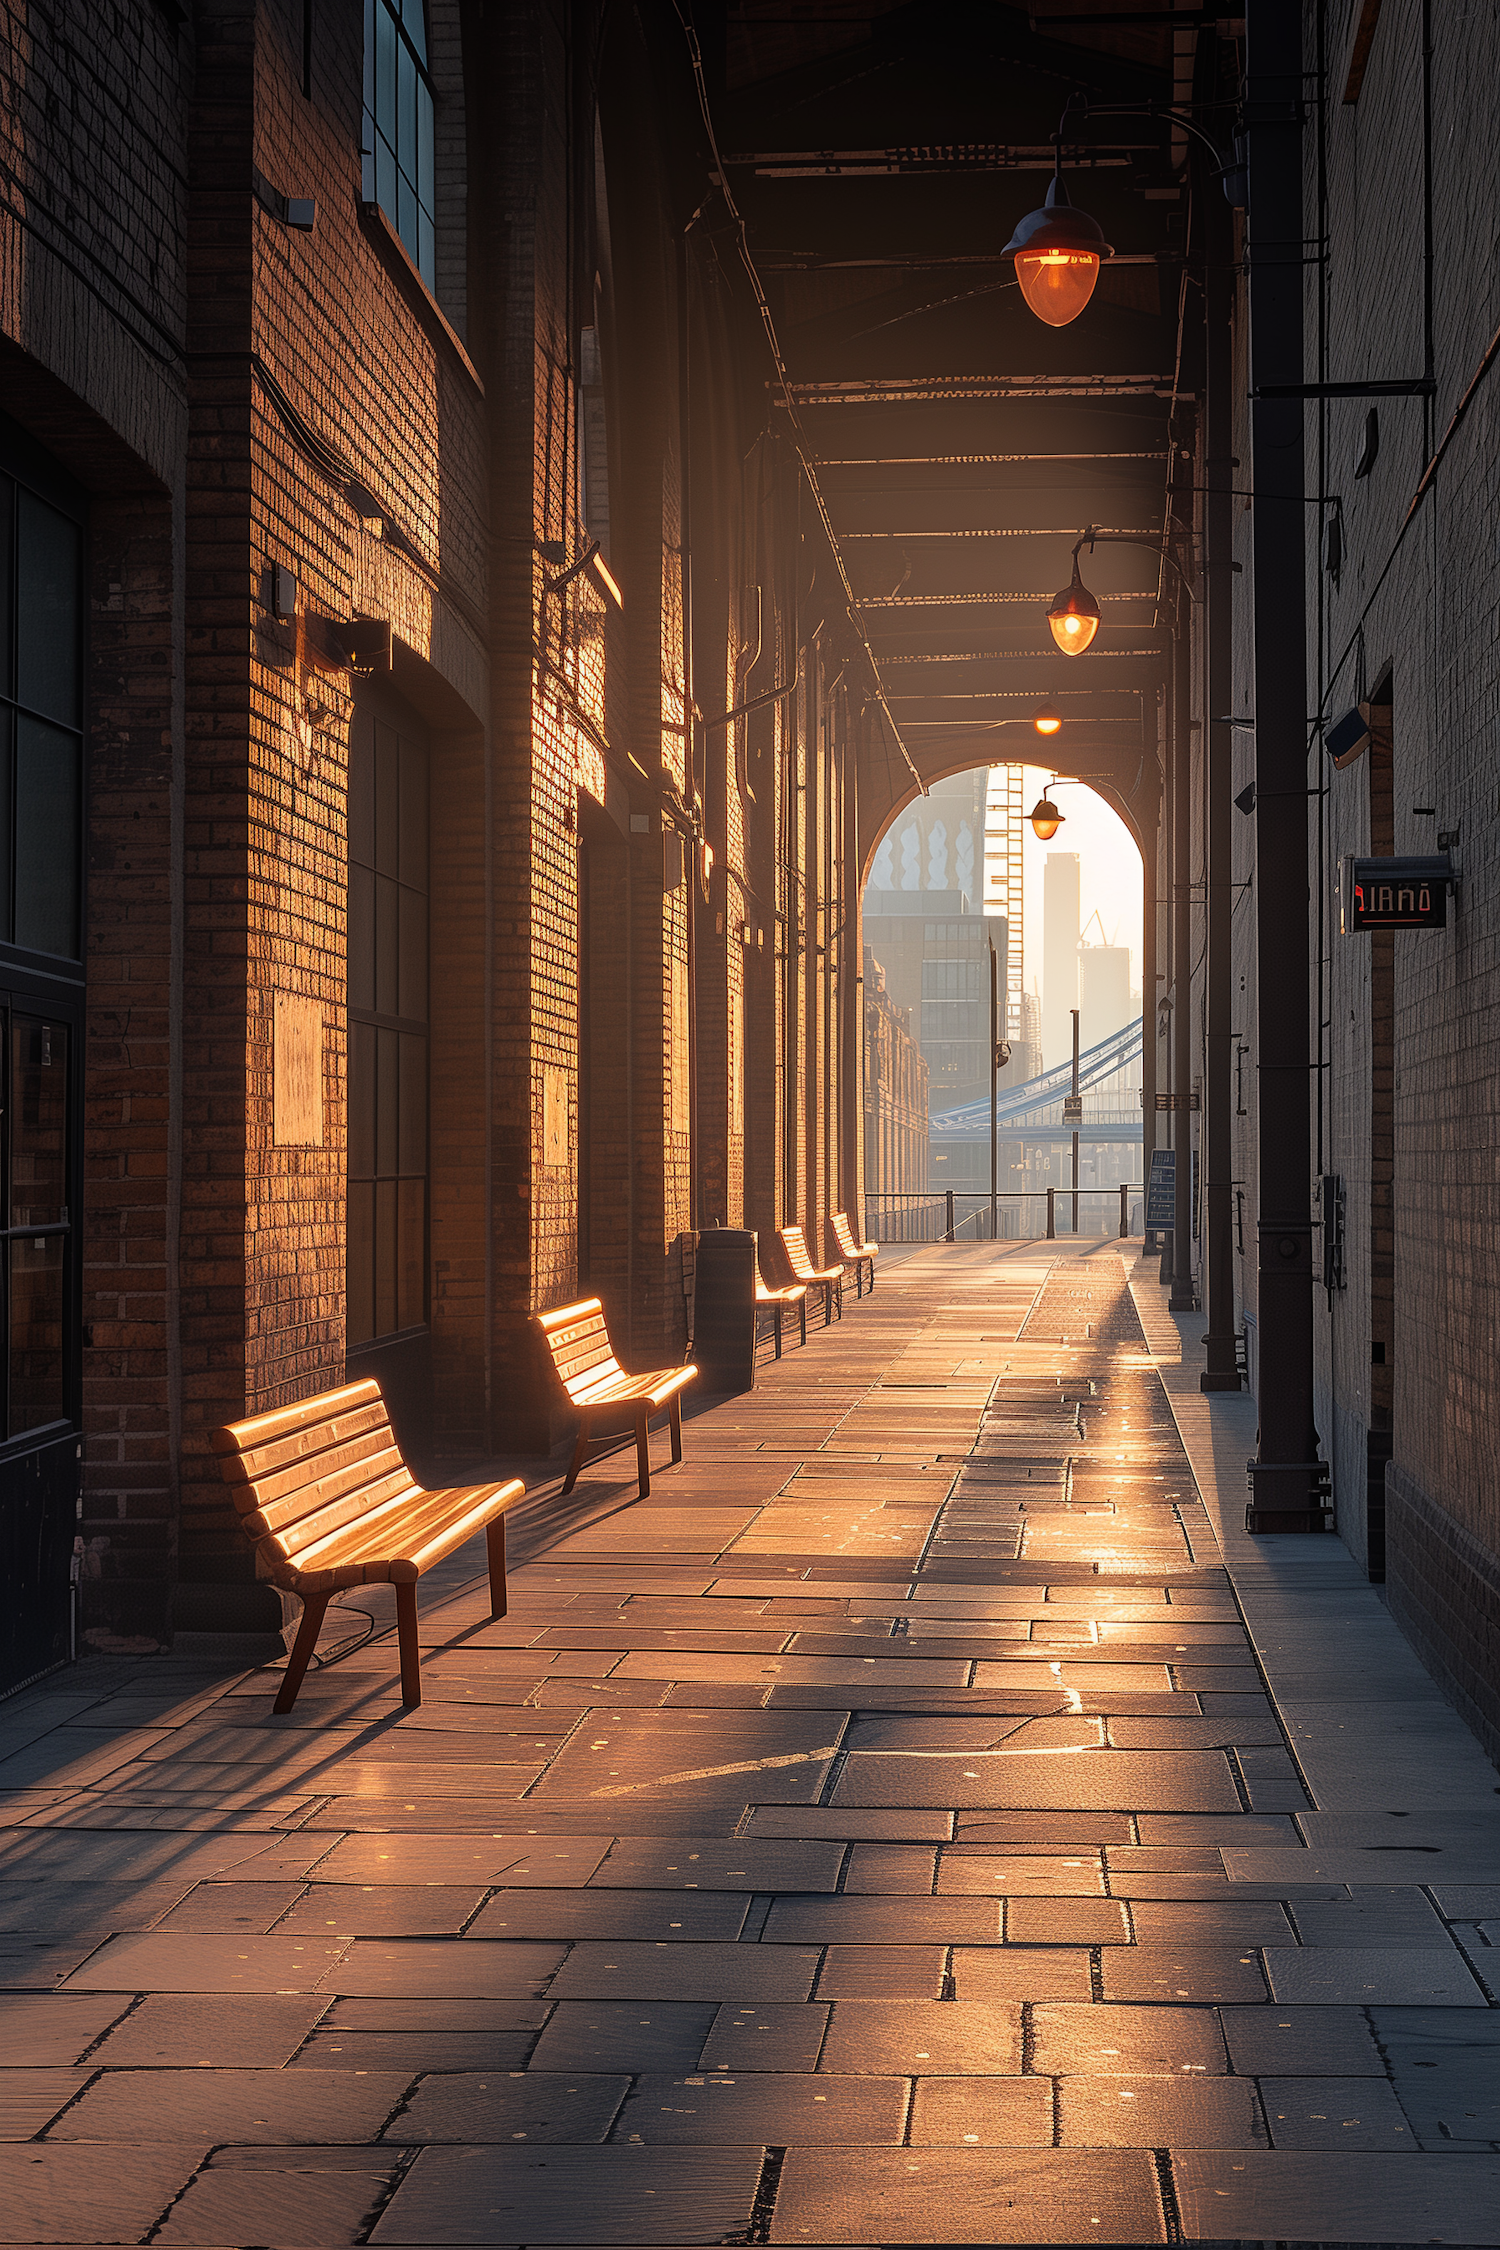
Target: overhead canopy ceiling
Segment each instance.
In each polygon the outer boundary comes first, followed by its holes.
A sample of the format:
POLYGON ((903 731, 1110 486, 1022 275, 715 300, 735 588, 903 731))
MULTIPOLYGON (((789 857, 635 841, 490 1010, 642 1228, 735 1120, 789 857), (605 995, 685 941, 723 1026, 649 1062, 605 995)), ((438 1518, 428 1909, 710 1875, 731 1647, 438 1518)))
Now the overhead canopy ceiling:
POLYGON ((1075 91, 1093 108, 1192 101, 1195 71, 1217 64, 1215 11, 1126 0, 1038 0, 1034 8, 848 0, 734 0, 722 22, 716 106, 721 152, 777 326, 798 412, 895 723, 923 776, 1040 749, 1017 728, 1045 698, 1088 731, 1047 751, 1076 766, 1078 747, 1120 735, 1137 747, 1162 668, 1160 541, 1184 370, 1179 355, 1179 304, 1187 197, 1184 138, 1168 117, 1091 115, 1064 147, 1072 196, 1099 221, 1115 250, 1083 315, 1065 329, 1048 328, 1026 308, 1003 250, 1017 220, 1044 200, 1059 117, 1075 91), (1137 535, 1145 544, 1103 543, 1084 561, 1104 619, 1090 654, 1066 659, 1054 649, 1044 610, 1069 577, 1072 544, 1088 525, 1137 535))

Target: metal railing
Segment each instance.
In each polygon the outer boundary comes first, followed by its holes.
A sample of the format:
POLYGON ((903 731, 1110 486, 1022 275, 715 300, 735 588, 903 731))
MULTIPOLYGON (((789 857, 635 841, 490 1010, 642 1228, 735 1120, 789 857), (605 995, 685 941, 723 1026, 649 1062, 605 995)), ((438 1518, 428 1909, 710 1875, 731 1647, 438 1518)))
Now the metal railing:
MULTIPOLYGON (((1144 1189, 1138 1184, 1122 1183, 1117 1187, 1059 1188, 999 1192, 946 1190, 924 1194, 869 1192, 864 1199, 864 1239, 900 1243, 976 1241, 1002 1239, 1057 1239, 1060 1205, 1066 1233, 1079 1233, 1079 1204, 1102 1199, 1118 1205, 1118 1236, 1123 1238, 1142 1230, 1144 1189), (1045 1205, 1045 1234, 1041 1237, 1022 1223, 1027 1214, 1020 1207, 1041 1202, 1045 1205)), ((1112 1210, 1095 1232, 1097 1239, 1107 1238, 1111 1230, 1112 1210)))

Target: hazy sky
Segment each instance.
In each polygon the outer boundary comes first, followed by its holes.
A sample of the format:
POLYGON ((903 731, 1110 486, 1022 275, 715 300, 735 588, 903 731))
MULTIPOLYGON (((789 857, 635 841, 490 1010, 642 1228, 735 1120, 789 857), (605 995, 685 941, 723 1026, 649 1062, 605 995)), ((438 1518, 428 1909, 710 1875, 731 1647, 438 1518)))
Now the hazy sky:
MULTIPOLYGON (((1059 782, 1053 799, 1065 818, 1050 844, 1039 842, 1028 825, 1025 829, 1025 978, 1027 991, 1040 989, 1044 865, 1049 852, 1077 853, 1081 863, 1081 916, 1086 937, 1098 943, 1100 927, 1090 919, 1097 909, 1107 941, 1130 946, 1132 990, 1140 988, 1142 965, 1142 868, 1139 852, 1126 826, 1093 790, 1084 784, 1059 782)), ((1025 768, 1025 798, 1028 812, 1049 779, 1050 768, 1025 768)))

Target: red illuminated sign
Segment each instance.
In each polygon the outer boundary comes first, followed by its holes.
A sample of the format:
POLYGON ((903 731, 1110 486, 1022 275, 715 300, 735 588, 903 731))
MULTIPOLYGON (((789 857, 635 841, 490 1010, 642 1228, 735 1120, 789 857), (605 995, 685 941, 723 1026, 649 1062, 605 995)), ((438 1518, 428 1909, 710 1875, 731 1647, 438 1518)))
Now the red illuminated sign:
POLYGON ((1454 873, 1446 855, 1407 858, 1379 859, 1346 858, 1340 867, 1341 924, 1344 935, 1369 930, 1446 928, 1448 893, 1454 873))

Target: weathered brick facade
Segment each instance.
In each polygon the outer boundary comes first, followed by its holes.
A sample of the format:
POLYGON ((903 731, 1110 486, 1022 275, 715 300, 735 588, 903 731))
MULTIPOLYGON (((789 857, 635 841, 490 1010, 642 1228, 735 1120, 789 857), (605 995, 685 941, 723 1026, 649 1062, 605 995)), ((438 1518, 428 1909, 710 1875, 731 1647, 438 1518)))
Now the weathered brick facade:
POLYGON ((90 633, 82 1390, 84 1635, 103 1647, 277 1627, 280 1601, 257 1584, 207 1445, 216 1424, 340 1381, 348 1366, 379 1372, 418 1450, 468 1459, 555 1440, 526 1375, 529 1312, 595 1289, 633 1352, 672 1357, 687 1343, 695 1228, 715 1219, 769 1226, 858 1204, 858 946, 852 773, 861 731, 830 606, 806 607, 817 555, 799 519, 798 471, 768 420, 755 318, 680 201, 693 114, 656 50, 662 26, 541 1, 485 10, 434 0, 427 11, 435 128, 433 292, 363 191, 364 7, 319 7, 308 53, 293 0, 204 0, 192 7, 9 15, 7 116, 29 216, 3 211, 5 408, 88 492, 90 633), (373 1008, 371 1040, 427 1040, 420 1321, 355 1342, 346 1325, 350 1152, 385 1128, 351 1110, 349 1019, 367 941, 351 892, 350 741, 357 723, 392 727, 419 743, 429 776, 426 993, 373 1008), (390 625, 392 669, 368 680, 350 660, 351 620, 390 625), (296 1022, 308 1080, 295 1115, 278 1026, 296 1022), (622 600, 580 562, 596 536, 622 600), (317 203, 312 232, 287 224, 295 198, 317 203))

